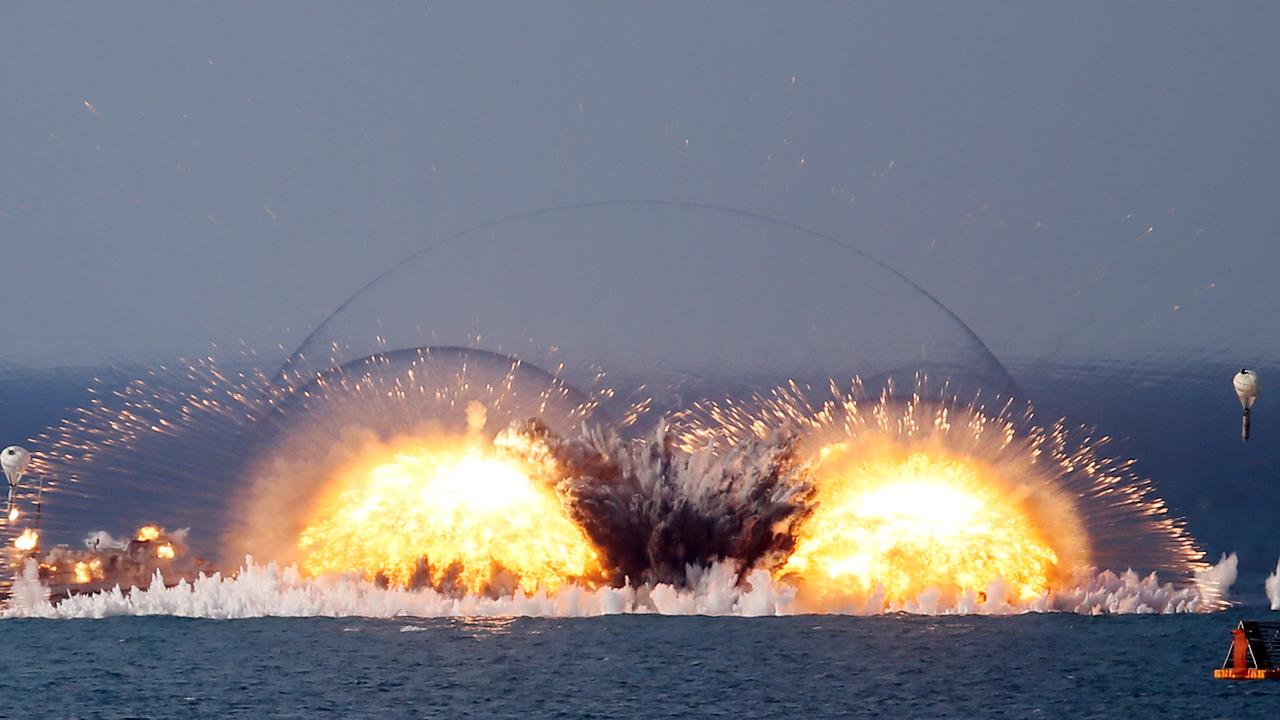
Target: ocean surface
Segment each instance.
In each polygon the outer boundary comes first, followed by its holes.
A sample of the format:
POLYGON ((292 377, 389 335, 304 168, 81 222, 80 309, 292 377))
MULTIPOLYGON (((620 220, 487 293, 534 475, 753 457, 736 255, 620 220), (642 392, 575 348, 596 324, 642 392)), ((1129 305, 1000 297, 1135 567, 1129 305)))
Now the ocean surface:
POLYGON ((218 621, 154 617, 123 617, 100 620, 13 620, 0 622, 0 659, 5 697, 0 716, 18 718, 374 718, 449 717, 677 718, 872 717, 905 718, 1271 718, 1280 704, 1280 682, 1214 680, 1211 673, 1228 650, 1230 628, 1241 618, 1272 615, 1258 609, 1192 616, 1126 616, 1028 615, 1008 617, 814 616, 767 618, 617 616, 589 619, 393 619, 321 618, 218 621))

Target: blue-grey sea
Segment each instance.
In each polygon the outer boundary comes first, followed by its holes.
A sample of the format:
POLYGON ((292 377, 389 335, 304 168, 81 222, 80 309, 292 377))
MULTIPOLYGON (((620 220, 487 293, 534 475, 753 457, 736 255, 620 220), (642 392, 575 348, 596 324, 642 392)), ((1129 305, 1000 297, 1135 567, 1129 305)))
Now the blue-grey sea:
POLYGON ((1210 672, 1227 652, 1229 630, 1240 617, 1269 614, 1256 610, 1192 616, 838 617, 742 618, 615 616, 593 619, 271 619, 220 621, 143 617, 63 621, 0 621, 0 658, 5 698, 0 715, 17 718, 416 718, 566 718, 803 717, 968 718, 1273 718, 1280 707, 1280 682, 1214 680, 1210 672))

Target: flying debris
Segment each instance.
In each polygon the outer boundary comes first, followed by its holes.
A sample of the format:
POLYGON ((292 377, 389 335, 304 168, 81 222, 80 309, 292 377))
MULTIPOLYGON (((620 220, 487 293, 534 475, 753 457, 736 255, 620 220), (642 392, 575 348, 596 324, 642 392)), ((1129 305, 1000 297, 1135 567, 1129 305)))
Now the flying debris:
POLYGON ((1242 406, 1242 440, 1248 442, 1250 434, 1250 421, 1251 409, 1261 389, 1261 382, 1255 371, 1246 368, 1241 370, 1233 377, 1233 386, 1242 406))
POLYGON ((17 446, 9 446, 0 453, 0 468, 2 468, 8 484, 7 515, 11 522, 17 518, 17 509, 14 503, 16 487, 29 466, 31 458, 30 453, 24 448, 17 446))

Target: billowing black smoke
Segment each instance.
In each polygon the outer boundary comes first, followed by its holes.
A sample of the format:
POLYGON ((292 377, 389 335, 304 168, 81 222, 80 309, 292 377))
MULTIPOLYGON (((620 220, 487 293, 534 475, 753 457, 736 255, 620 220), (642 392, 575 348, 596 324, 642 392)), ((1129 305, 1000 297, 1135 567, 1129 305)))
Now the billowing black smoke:
POLYGON ((611 582, 686 584, 689 567, 704 567, 727 558, 738 562, 740 573, 755 567, 771 568, 783 563, 793 548, 795 528, 809 515, 814 490, 795 461, 793 440, 783 437, 744 443, 724 453, 678 451, 673 437, 663 425, 648 439, 629 442, 597 430, 572 438, 561 438, 536 419, 513 423, 495 442, 501 447, 521 448, 534 453, 549 452, 560 470, 556 489, 572 518, 581 526, 602 553, 613 575, 611 582))

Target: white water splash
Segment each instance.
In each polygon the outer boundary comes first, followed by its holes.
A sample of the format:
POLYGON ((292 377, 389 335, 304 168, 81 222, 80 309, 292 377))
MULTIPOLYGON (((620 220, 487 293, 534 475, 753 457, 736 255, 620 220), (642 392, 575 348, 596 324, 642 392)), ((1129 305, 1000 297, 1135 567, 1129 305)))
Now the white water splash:
MULTIPOLYGON (((7 618, 97 618, 126 615, 163 615, 219 619, 266 617, 446 617, 491 616, 579 617, 624 613, 641 613, 755 616, 789 615, 807 612, 797 602, 795 588, 773 580, 765 570, 755 570, 740 584, 731 562, 690 570, 687 589, 665 584, 638 587, 588 589, 568 586, 551 595, 539 592, 494 599, 474 596, 452 597, 427 589, 414 590, 388 589, 351 576, 304 578, 294 566, 260 565, 247 558, 244 566, 233 576, 216 574, 167 586, 158 571, 147 589, 113 590, 54 599, 39 580, 36 564, 30 560, 14 584, 9 602, 0 615, 7 618)), ((1096 614, 1203 612, 1223 608, 1223 594, 1235 575, 1236 558, 1233 554, 1206 572, 1196 585, 1180 588, 1159 581, 1154 574, 1143 577, 1131 572, 1078 573, 1078 588, 1048 593, 1027 603, 1011 603, 1001 583, 993 583, 984 595, 970 593, 945 606, 939 593, 927 591, 901 606, 886 608, 872 596, 850 610, 851 615, 897 612, 932 615, 951 614, 1013 614, 1031 612, 1066 612, 1096 614)))
POLYGON ((1280 562, 1278 560, 1276 570, 1266 578, 1264 585, 1265 589, 1270 605, 1270 610, 1280 610, 1280 562))
POLYGON ((1195 585, 1204 602, 1211 608, 1217 608, 1226 607, 1228 591, 1238 577, 1238 558, 1236 553, 1223 553, 1218 563, 1209 567, 1196 571, 1194 575, 1195 585))
POLYGON ((90 533, 84 538, 83 543, 84 547, 89 549, 96 550, 122 549, 128 546, 129 541, 129 537, 120 538, 116 538, 106 531, 99 530, 90 533))

